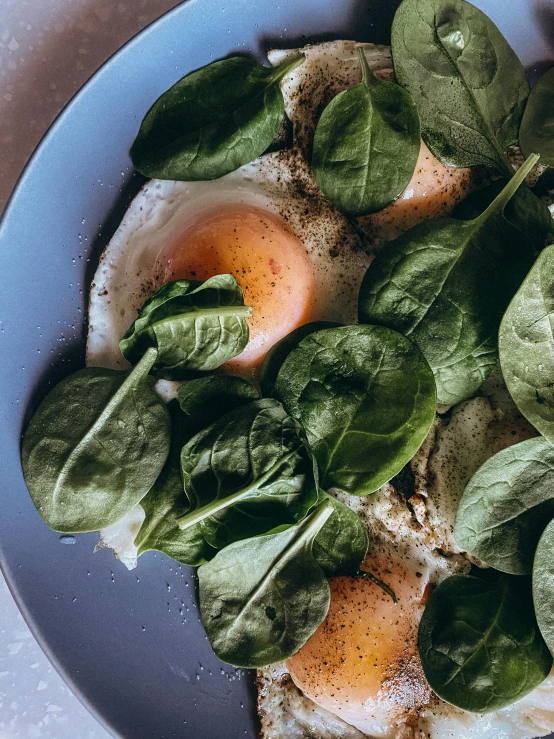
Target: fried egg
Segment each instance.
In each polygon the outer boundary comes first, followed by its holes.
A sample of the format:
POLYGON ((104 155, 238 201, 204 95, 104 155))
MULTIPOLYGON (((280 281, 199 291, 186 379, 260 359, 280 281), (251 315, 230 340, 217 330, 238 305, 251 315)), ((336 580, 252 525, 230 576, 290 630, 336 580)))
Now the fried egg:
MULTIPOLYGON (((423 145, 415 174, 404 195, 378 215, 354 220, 334 208, 315 185, 310 166, 310 147, 320 110, 343 88, 359 82, 361 75, 354 42, 331 42, 302 49, 307 60, 282 81, 286 112, 292 124, 292 143, 216 180, 196 182, 149 181, 135 198, 103 254, 91 288, 87 364, 115 368, 128 366, 117 345, 145 300, 168 280, 187 278, 203 280, 217 273, 233 273, 243 289, 246 303, 254 309, 249 323, 250 340, 243 353, 224 368, 252 377, 268 349, 297 326, 313 320, 327 320, 342 323, 356 322, 358 288, 375 249, 393 233, 402 232, 415 221, 452 207, 470 186, 470 171, 443 167, 423 145)), ((389 48, 362 43, 372 68, 384 77, 392 77, 389 48)), ((269 59, 274 65, 296 50, 270 52, 269 59)))
POLYGON ((423 675, 417 648, 417 629, 430 590, 448 576, 468 572, 470 563, 453 542, 452 530, 457 500, 469 478, 482 462, 500 449, 530 436, 533 432, 516 410, 498 376, 485 385, 482 395, 454 408, 449 418, 439 418, 420 452, 404 472, 367 499, 340 494, 341 499, 354 509, 365 523, 370 535, 370 551, 361 568, 391 588, 397 600, 368 577, 340 577, 330 580, 331 602, 328 616, 306 645, 287 662, 257 671, 258 709, 262 725, 261 739, 306 739, 310 737, 349 739, 380 737, 387 739, 528 739, 554 732, 554 671, 540 687, 512 705, 485 716, 464 711, 445 703, 432 692, 423 675))
MULTIPOLYGON (((322 109, 340 91, 361 81, 355 47, 362 46, 375 73, 389 80, 393 77, 389 48, 339 40, 295 50, 274 50, 268 56, 273 65, 302 50, 307 60, 283 80, 282 89, 293 138, 288 144, 217 180, 206 182, 149 181, 135 199, 103 254, 91 288, 87 365, 126 368, 117 344, 145 300, 166 281, 179 278, 204 279, 216 273, 232 272, 244 290, 246 304, 253 306, 249 342, 244 352, 222 369, 253 378, 266 352, 275 342, 301 324, 313 320, 355 323, 358 287, 376 249, 424 218, 445 214, 468 192, 474 178, 470 171, 443 167, 422 143, 416 171, 404 194, 380 213, 356 219, 338 212, 317 189, 310 167, 311 141, 322 109)), ((259 705, 263 739, 303 738, 356 739, 371 736, 427 739, 541 736, 554 729, 553 677, 515 705, 484 717, 453 708, 433 695, 422 673, 417 650, 417 629, 429 590, 449 575, 467 571, 470 563, 457 549, 451 533, 457 501, 470 474, 496 450, 532 433, 491 384, 488 391, 453 410, 449 417, 440 417, 409 469, 369 498, 357 498, 334 492, 362 517, 370 533, 370 552, 362 567, 366 576, 333 578, 331 608, 325 621, 303 648, 286 663, 258 671, 259 705)), ((122 520, 102 533, 102 545, 111 547, 128 567, 137 566, 134 537, 145 515, 140 504, 122 520)), ((170 398, 172 386, 157 384, 170 398)))

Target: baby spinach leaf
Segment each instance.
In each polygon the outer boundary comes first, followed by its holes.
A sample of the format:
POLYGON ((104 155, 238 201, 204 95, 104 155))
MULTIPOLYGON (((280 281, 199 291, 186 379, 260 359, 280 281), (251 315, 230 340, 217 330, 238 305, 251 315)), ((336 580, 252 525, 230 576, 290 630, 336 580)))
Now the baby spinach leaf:
POLYGON ((300 54, 289 58, 276 67, 266 67, 249 58, 233 57, 210 64, 184 77, 163 94, 150 109, 144 119, 131 150, 134 167, 145 176, 173 180, 206 180, 220 177, 252 161, 268 148, 278 131, 284 114, 284 102, 280 87, 281 80, 304 60, 304 55, 300 54))
POLYGON ((361 564, 367 553, 369 542, 367 529, 358 515, 342 502, 324 492, 320 492, 320 501, 329 501, 333 508, 333 513, 322 527, 313 542, 313 557, 328 577, 339 575, 355 575, 359 570, 361 564))
POLYGON ((554 445, 554 344, 553 340, 554 322, 554 246, 549 246, 541 253, 508 307, 500 325, 499 338, 499 350, 502 372, 509 391, 519 411, 554 445))
POLYGON ((521 442, 499 452, 485 462, 470 480, 459 503, 454 530, 454 536, 459 547, 477 557, 487 565, 511 574, 530 574, 537 543, 545 527, 554 516, 554 449, 542 436, 521 442))
POLYGON ((190 437, 190 429, 187 418, 181 410, 177 401, 173 399, 168 406, 172 423, 172 438, 169 456, 160 475, 148 493, 140 502, 146 516, 134 542, 138 549, 138 555, 150 550, 156 550, 164 553, 175 560, 187 565, 198 566, 208 561, 215 555, 216 551, 206 543, 201 531, 193 528, 182 532, 175 519, 189 510, 190 505, 183 487, 180 468, 180 455, 182 447, 190 437))
POLYGON ((182 449, 181 462, 184 487, 191 505, 190 511, 176 520, 181 529, 199 526, 208 544, 220 550, 232 542, 266 533, 283 524, 291 524, 302 519, 317 501, 317 470, 300 424, 285 413, 280 403, 270 398, 251 402, 226 414, 206 429, 197 434, 182 449))
POLYGON ((418 345, 435 373, 438 403, 452 404, 470 397, 492 369, 496 355, 496 338, 502 314, 533 263, 534 255, 540 246, 506 220, 503 213, 505 207, 537 160, 536 155, 527 161, 481 215, 471 220, 439 218, 421 223, 388 244, 371 263, 362 282, 359 298, 359 322, 385 325, 405 335, 418 345))
POLYGON ((177 396, 182 412, 184 433, 183 444, 199 432, 228 412, 251 401, 259 399, 259 393, 251 383, 239 377, 224 375, 209 375, 183 383, 177 391, 177 396))
POLYGON ((540 634, 533 608, 530 578, 503 575, 494 582, 472 576, 458 575, 444 580, 430 596, 419 626, 419 652, 424 673, 432 689, 440 698, 466 711, 485 713, 495 711, 513 703, 533 690, 547 677, 552 666, 552 658, 540 634))
POLYGON ((541 163, 550 167, 554 167, 554 68, 551 68, 544 74, 531 91, 523 116, 519 133, 519 138, 521 150, 526 156, 534 152, 539 153, 541 157, 541 163))
POLYGON ((339 488, 353 494, 364 495, 371 493, 400 471, 413 456, 425 438, 434 419, 436 402, 433 375, 423 356, 415 345, 401 335, 385 327, 360 325, 334 328, 316 332, 304 338, 285 360, 278 375, 274 393, 283 403, 288 412, 302 423, 318 463, 324 489, 339 488))
POLYGON ((287 659, 300 649, 325 618, 330 604, 329 586, 322 570, 315 560, 312 551, 313 540, 334 510, 329 503, 324 503, 302 522, 279 533, 247 539, 230 545, 198 570, 200 613, 208 638, 217 656, 225 662, 241 667, 250 668, 261 667, 287 659))
POLYGON ((410 95, 396 83, 378 79, 370 69, 364 52, 359 46, 357 50, 362 70, 362 82, 336 96, 324 110, 317 125, 314 137, 312 163, 315 180, 325 195, 339 210, 356 215, 365 215, 380 210, 389 204, 405 190, 414 173, 420 149, 420 127, 418 114, 410 95))
POLYGON ((341 325, 337 323, 324 321, 318 321, 305 324, 300 326, 275 344, 271 348, 266 355, 260 369, 259 380, 262 392, 264 396, 271 396, 280 368, 284 361, 291 351, 297 347, 301 340, 310 334, 323 329, 336 327, 341 325))
POLYGON ((242 290, 232 275, 224 274, 214 276, 203 282, 192 280, 179 280, 167 283, 144 304, 137 318, 120 341, 121 353, 132 363, 137 362, 148 347, 155 346, 159 352, 152 373, 158 377, 175 380, 182 379, 191 372, 212 370, 242 352, 248 341, 249 333, 246 318, 252 315, 251 308, 244 306, 242 290))
POLYGON ((533 596, 536 618, 542 635, 551 653, 554 653, 554 563, 553 559, 554 545, 554 521, 551 521, 544 531, 539 541, 534 558, 532 583, 533 587, 533 596))
POLYGON ((143 498, 156 480, 165 463, 170 447, 170 419, 165 405, 152 390, 147 381, 148 374, 156 358, 156 349, 149 349, 131 372, 89 367, 78 371, 58 384, 43 401, 34 415, 24 436, 22 447, 22 463, 26 484, 40 514, 50 527, 60 532, 82 532, 100 530, 117 521, 143 498))
POLYGON ((526 73, 518 58, 493 22, 480 10, 464 0, 404 0, 397 11, 392 25, 391 40, 395 74, 398 81, 411 94, 420 115, 423 139, 434 154, 446 164, 463 167, 485 164, 510 177, 512 169, 504 154, 507 147, 517 142, 518 131, 529 89, 526 73))

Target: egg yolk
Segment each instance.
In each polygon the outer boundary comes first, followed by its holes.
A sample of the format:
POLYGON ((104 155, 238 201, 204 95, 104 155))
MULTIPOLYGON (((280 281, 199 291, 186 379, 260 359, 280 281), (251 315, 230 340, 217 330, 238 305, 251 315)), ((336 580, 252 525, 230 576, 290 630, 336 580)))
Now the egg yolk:
POLYGON ((260 208, 241 206, 233 206, 202 215, 189 226, 158 265, 164 280, 189 279, 205 280, 213 275, 231 273, 243 288, 245 304, 253 308, 253 316, 248 320, 250 332, 249 343, 243 352, 226 365, 226 369, 241 368, 256 368, 271 346, 298 326, 311 320, 310 311, 314 286, 314 271, 303 245, 279 217, 260 208))
POLYGON ((406 561, 407 567, 399 560, 372 555, 365 559, 363 567, 394 590, 397 602, 376 583, 364 577, 337 577, 330 580, 331 596, 330 609, 325 620, 300 651, 287 661, 287 667, 294 682, 303 693, 319 705, 365 733, 382 737, 398 737, 398 726, 409 724, 416 720, 418 710, 430 700, 430 689, 423 674, 417 650, 417 631, 427 594, 427 581, 423 567, 419 572, 413 561, 406 561))

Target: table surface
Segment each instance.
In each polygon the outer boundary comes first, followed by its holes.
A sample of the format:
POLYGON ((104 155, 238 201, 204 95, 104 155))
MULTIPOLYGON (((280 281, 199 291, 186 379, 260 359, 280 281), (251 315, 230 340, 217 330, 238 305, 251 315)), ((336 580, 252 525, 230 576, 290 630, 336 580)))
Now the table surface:
MULTIPOLYGON (((23 167, 43 135, 65 105, 102 63, 130 38, 163 13, 179 4, 179 0, 0 0, 0 169, 0 213, 4 207, 23 167)), ((109 736, 73 695, 52 667, 29 631, 0 573, 0 739, 38 738, 43 739, 105 739, 109 736)))

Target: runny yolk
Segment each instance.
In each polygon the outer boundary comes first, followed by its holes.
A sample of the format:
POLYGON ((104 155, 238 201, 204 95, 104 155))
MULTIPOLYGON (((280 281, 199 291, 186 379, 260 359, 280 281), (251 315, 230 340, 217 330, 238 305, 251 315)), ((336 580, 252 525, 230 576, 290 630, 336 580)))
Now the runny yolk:
POLYGON ((427 578, 412 559, 404 563, 395 557, 369 555, 362 566, 391 587, 397 597, 397 602, 377 584, 363 577, 337 577, 330 580, 331 598, 330 609, 325 620, 300 651, 287 661, 287 667, 294 682, 306 696, 370 736, 398 737, 398 725, 412 720, 419 709, 430 700, 430 690, 423 674, 417 648, 417 631, 427 593, 427 578))
POLYGON ((314 287, 314 275, 312 266, 303 245, 279 217, 260 208, 239 205, 220 209, 201 216, 190 225, 170 251, 165 253, 159 264, 164 280, 189 279, 204 280, 214 275, 229 273, 234 275, 244 291, 245 304, 253 308, 253 315, 249 320, 250 342, 242 353, 226 365, 228 369, 256 368, 271 346, 298 326, 311 320, 310 312, 314 287))

